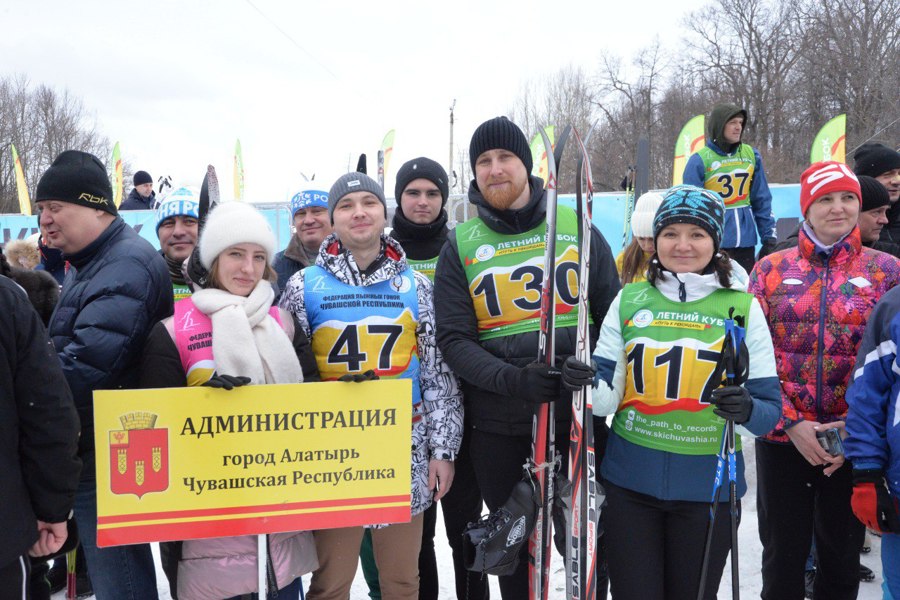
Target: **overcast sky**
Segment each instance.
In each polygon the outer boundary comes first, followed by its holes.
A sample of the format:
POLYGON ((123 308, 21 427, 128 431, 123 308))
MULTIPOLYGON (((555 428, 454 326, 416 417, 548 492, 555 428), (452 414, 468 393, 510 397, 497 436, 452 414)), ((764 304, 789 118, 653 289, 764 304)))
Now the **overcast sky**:
POLYGON ((0 75, 24 73, 31 81, 68 89, 82 99, 105 135, 121 144, 124 159, 155 177, 170 173, 179 183, 198 184, 208 163, 216 165, 225 198, 230 197, 234 140, 241 139, 245 168, 245 197, 252 201, 283 201, 302 179, 300 173, 316 173, 325 188, 365 151, 369 157, 369 173, 376 173, 375 157, 386 131, 396 129, 394 152, 387 176, 388 196, 392 195, 394 175, 404 161, 424 154, 447 166, 449 150, 449 106, 456 99, 454 145, 464 148, 478 123, 509 110, 523 83, 572 64, 594 72, 601 51, 609 48, 627 57, 657 36, 675 52, 679 27, 686 13, 705 4, 703 0, 620 2, 605 0, 505 1, 492 0, 418 1, 157 0, 149 1, 52 0, 0 1, 0 75))

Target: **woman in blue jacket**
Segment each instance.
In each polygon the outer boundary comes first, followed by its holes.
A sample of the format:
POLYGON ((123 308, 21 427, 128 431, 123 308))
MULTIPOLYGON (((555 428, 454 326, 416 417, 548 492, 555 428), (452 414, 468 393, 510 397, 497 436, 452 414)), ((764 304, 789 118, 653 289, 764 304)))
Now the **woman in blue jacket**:
MULTIPOLYGON (((617 599, 696 599, 709 520, 709 507, 725 418, 734 421, 743 435, 767 434, 780 415, 780 396, 771 339, 759 304, 732 275, 732 263, 720 249, 725 205, 716 193, 693 186, 678 186, 668 191, 652 222, 656 252, 648 270, 648 281, 626 285, 614 301, 602 325, 594 357, 598 367, 599 384, 594 393, 594 415, 615 414, 601 471, 607 486, 607 506, 604 513, 612 596, 617 599), (731 310, 746 318, 746 344, 750 358, 745 384, 721 387, 720 358, 725 336, 724 323, 731 310)), ((722 487, 704 597, 714 600, 730 545, 727 485, 722 487)), ((743 458, 738 447, 737 494, 744 495, 743 458)))

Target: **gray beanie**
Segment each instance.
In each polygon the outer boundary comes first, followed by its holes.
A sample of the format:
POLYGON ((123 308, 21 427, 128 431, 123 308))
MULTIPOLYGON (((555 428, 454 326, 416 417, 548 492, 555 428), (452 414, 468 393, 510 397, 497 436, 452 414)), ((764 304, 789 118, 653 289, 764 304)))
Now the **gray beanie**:
POLYGON ((378 198, 384 207, 385 213, 385 218, 387 218, 387 208, 386 201, 383 190, 377 182, 366 174, 357 172, 350 172, 340 177, 332 186, 328 195, 328 210, 330 219, 332 224, 334 223, 333 214, 338 201, 348 194, 354 192, 363 191, 370 192, 378 198))

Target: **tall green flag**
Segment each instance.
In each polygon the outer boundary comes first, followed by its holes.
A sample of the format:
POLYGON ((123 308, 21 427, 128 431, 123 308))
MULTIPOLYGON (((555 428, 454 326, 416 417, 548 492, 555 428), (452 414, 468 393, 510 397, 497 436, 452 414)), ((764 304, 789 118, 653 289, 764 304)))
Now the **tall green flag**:
POLYGON ((705 136, 704 132, 705 124, 705 117, 701 114, 692 118, 684 125, 676 140, 674 155, 673 172, 673 186, 680 185, 683 180, 683 173, 689 157, 700 149, 705 142, 705 136))
POLYGON ((20 213, 24 215, 32 215, 30 198, 24 176, 23 168, 21 162, 14 144, 10 144, 14 167, 17 191, 20 209, 20 213))
POLYGON ((234 200, 239 201, 243 201, 244 191, 244 170, 241 147, 240 140, 236 140, 234 155, 234 169, 233 178, 234 200))
MULTIPOLYGON (((533 138, 531 142, 530 147, 533 162, 532 175, 539 177, 546 182, 548 175, 548 164, 547 162, 548 152, 539 131, 533 138)), ((549 125, 543 129, 549 139, 551 144, 555 144, 555 126, 549 125)), ((548 151, 552 154, 553 148, 548 151)))
POLYGON ((846 114, 841 114, 828 121, 820 130, 816 136, 812 144, 810 158, 811 163, 823 161, 830 161, 845 162, 846 140, 846 114))
POLYGON ((112 167, 112 181, 114 205, 118 208, 121 202, 123 193, 123 165, 120 154, 120 145, 117 141, 113 149, 110 163, 112 167))

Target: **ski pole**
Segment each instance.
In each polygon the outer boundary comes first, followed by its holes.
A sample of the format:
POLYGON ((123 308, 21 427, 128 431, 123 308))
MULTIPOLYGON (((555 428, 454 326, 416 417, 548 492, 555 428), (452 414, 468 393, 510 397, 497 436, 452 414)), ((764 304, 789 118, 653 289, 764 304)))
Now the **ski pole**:
MULTIPOLYGON (((698 600, 703 600, 708 574, 708 568, 720 491, 725 475, 724 470, 727 459, 729 487, 729 504, 731 523, 732 595, 734 600, 738 600, 740 595, 739 580, 737 525, 736 460, 736 447, 734 421, 726 420, 722 435, 722 440, 717 460, 717 465, 710 511, 710 518, 704 550, 699 587, 697 596, 698 600)), ((725 332, 722 351, 722 359, 726 372, 726 385, 740 384, 741 374, 738 363, 745 332, 743 317, 734 317, 734 307, 729 309, 729 318, 724 320, 725 332)))
MULTIPOLYGON (((726 423, 726 432, 728 439, 729 499, 730 505, 731 537, 732 594, 733 600, 739 600, 740 596, 738 549, 738 518, 737 495, 735 423, 729 419, 726 423)), ((729 318, 726 322, 726 334, 730 336, 732 353, 730 357, 730 362, 727 366, 726 379, 728 385, 736 385, 739 381, 740 373, 737 365, 740 355, 740 350, 745 336, 744 320, 742 316, 733 316, 734 308, 732 307, 729 312, 729 318)))

